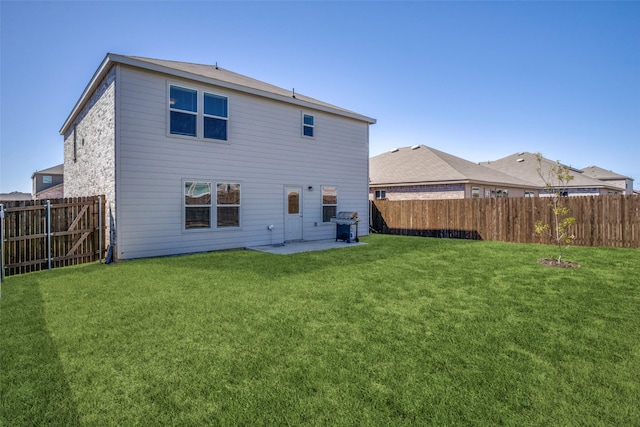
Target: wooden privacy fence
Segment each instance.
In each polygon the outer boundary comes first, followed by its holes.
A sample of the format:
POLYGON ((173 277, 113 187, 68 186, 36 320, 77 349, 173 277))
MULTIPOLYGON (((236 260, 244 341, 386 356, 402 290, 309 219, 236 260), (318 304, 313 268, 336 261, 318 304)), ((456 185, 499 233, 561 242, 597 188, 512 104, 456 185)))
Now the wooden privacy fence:
POLYGON ((102 259, 105 248, 105 196, 93 196, 91 197, 11 202, 2 202, 1 239, 1 247, 0 262, 3 275, 12 275, 90 262, 102 259))
MULTIPOLYGON (((549 198, 534 197, 536 198, 501 198, 434 200, 406 200, 400 201, 378 200, 371 203, 370 226, 373 231, 388 234, 475 239, 523 243, 554 243, 550 237, 546 236, 539 237, 534 234, 534 224, 538 219, 553 227, 553 216, 549 198)), ((605 196, 571 197, 563 199, 576 221, 571 230, 575 237, 574 245, 584 246, 640 247, 640 197, 633 195, 623 196, 605 196)))

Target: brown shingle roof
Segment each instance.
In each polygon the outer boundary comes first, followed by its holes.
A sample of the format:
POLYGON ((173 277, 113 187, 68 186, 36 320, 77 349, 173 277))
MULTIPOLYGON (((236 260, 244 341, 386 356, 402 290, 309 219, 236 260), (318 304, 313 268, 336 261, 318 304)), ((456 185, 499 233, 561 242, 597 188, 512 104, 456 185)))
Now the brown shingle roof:
MULTIPOLYGON (((540 175, 537 170, 539 166, 544 177, 548 176, 551 167, 555 166, 556 162, 543 157, 540 165, 538 164, 535 154, 527 152, 516 153, 498 160, 486 162, 482 162, 481 165, 512 176, 517 176, 524 180, 541 188, 545 187, 545 181, 540 175)), ((609 188, 619 190, 619 188, 613 187, 602 181, 583 175, 580 170, 570 168, 570 172, 573 178, 565 188, 609 188)))
POLYGON ((526 188, 534 188, 535 186, 520 179, 435 149, 422 145, 406 147, 381 154, 370 159, 370 185, 398 185, 448 183, 479 183, 514 186, 526 188))

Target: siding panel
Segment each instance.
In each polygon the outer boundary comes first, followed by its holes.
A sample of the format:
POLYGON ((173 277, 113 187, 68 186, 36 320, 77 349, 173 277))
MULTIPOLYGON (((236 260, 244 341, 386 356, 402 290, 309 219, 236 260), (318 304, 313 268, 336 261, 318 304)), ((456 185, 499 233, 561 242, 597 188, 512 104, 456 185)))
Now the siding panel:
MULTIPOLYGON (((242 247, 283 242, 284 234, 284 185, 298 185, 303 188, 304 218, 304 239, 329 239, 335 237, 335 226, 322 224, 321 185, 334 185, 338 187, 338 210, 357 210, 364 219, 368 213, 368 123, 307 109, 303 112, 315 115, 315 138, 301 137, 302 111, 299 107, 242 93, 212 88, 137 70, 123 66, 121 74, 121 96, 119 100, 118 191, 118 257, 131 258, 242 247), (168 81, 199 90, 205 89, 229 98, 229 142, 223 143, 190 138, 167 136, 166 94, 168 81), (182 179, 240 182, 242 187, 241 225, 239 229, 212 230, 193 232, 183 230, 182 179), (274 231, 267 230, 268 224, 274 224, 274 231)), ((359 231, 362 236, 368 232, 367 227, 362 226, 359 231)))

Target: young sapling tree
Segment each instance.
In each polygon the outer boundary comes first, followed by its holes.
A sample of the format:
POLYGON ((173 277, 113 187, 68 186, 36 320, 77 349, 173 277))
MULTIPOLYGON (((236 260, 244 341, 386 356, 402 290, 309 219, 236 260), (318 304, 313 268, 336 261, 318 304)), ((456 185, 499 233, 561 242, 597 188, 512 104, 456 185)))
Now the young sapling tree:
POLYGON ((539 175, 544 181, 546 189, 550 195, 550 201, 549 205, 552 211, 552 216, 553 226, 540 220, 535 222, 534 227, 536 235, 548 234, 553 239, 558 248, 558 253, 557 262, 562 263, 563 250, 571 245, 575 238, 575 235, 571 233, 571 228, 575 223, 575 218, 571 216, 570 210, 566 205, 565 199, 568 183, 573 180, 574 176, 570 174, 570 169, 557 161, 546 170, 543 167, 543 156, 539 153, 535 153, 536 159, 538 163, 537 171, 539 175))

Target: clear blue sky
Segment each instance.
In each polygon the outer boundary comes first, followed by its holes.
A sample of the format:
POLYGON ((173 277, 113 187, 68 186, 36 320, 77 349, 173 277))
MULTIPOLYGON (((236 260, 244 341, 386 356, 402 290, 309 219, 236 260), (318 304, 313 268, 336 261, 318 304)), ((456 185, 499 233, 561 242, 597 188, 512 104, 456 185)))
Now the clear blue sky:
POLYGON ((640 189, 640 2, 185 2, 149 1, 45 2, 0 0, 1 36, 0 192, 29 191, 31 173, 63 162, 63 141, 59 129, 107 52, 200 63, 214 64, 378 119, 370 133, 370 152, 372 156, 395 147, 423 144, 475 162, 493 160, 521 151, 540 152, 546 157, 580 168, 595 165, 635 178, 635 187, 640 189))

